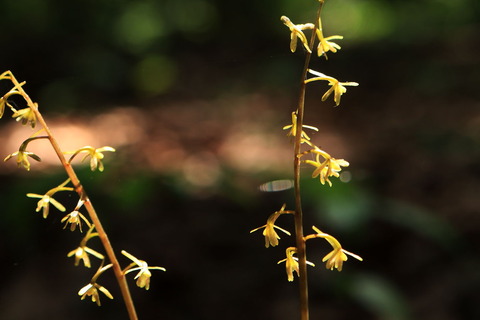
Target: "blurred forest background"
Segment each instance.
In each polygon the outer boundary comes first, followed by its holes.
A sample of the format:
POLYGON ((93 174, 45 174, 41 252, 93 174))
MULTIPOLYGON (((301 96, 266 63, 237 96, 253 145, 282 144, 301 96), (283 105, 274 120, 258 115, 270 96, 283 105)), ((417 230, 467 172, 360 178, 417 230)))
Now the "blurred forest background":
MULTIPOLYGON (((221 0, 42 0, 0 0, 2 47, 0 54, 1 72, 11 69, 43 112, 64 149, 71 150, 86 145, 115 147, 117 153, 107 153, 105 173, 90 172, 87 166, 79 164, 79 175, 101 216, 116 250, 124 249, 152 264, 168 268, 166 273, 154 271, 150 291, 137 288, 130 277, 131 290, 141 319, 263 319, 288 320, 298 318, 298 283, 287 283, 284 265, 277 265, 294 239, 285 235, 277 248, 265 249, 261 233, 248 234, 285 202, 292 209, 292 190, 268 193, 257 190, 264 181, 292 178, 292 146, 281 127, 288 124, 297 96, 303 52, 289 53, 289 31, 278 19, 285 14, 296 23, 313 22, 317 4, 312 0, 225 1, 221 0)), ((321 128, 311 139, 337 157, 351 162, 345 183, 335 179, 333 189, 309 178, 310 168, 304 170, 303 192, 307 233, 313 224, 338 237, 346 249, 361 255, 365 262, 347 261, 342 272, 326 271, 320 259, 330 250, 322 241, 308 243, 308 258, 318 266, 309 270, 311 319, 447 320, 480 318, 480 165, 480 2, 476 0, 328 0, 324 12, 324 34, 342 34, 342 50, 326 59, 313 59, 312 68, 346 81, 359 81, 360 87, 350 87, 337 109, 332 101, 319 102, 327 86, 315 83, 308 87, 306 123, 321 128)), ((77 247, 82 235, 62 229, 62 213, 53 210, 46 221, 35 210, 37 200, 24 197, 27 192, 42 193, 64 181, 65 175, 43 141, 31 148, 44 159, 28 173, 11 161, 0 166, 0 245, 2 281, 0 292, 0 319, 127 319, 120 294, 111 272, 100 279, 116 298, 110 301, 103 296, 101 308, 76 296, 97 269, 97 260, 91 270, 75 266, 66 253, 77 247)), ((0 123, 0 150, 3 157, 14 151, 32 131, 11 121, 8 111, 0 123)), ((77 196, 66 193, 57 196, 69 209, 75 207, 77 196)), ((277 225, 293 230, 293 220, 282 216, 277 225)), ((100 251, 98 239, 88 242, 100 251)), ((125 266, 130 261, 118 257, 125 266)))

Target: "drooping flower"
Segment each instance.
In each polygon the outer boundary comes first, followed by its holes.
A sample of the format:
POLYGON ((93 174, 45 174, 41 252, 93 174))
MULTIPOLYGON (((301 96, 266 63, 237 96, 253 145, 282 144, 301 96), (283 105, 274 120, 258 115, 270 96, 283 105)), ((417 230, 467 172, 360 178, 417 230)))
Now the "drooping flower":
MULTIPOLYGON (((25 82, 18 83, 8 92, 4 96, 0 98, 0 118, 2 118, 4 112, 5 106, 8 106, 14 113, 13 117, 18 117, 22 117, 22 123, 26 125, 29 121, 33 129, 36 123, 36 119, 34 115, 29 114, 27 115, 29 107, 18 111, 14 107, 8 100, 8 98, 14 95, 19 95, 23 96, 24 91, 20 88, 27 82, 23 81, 25 82)), ((13 76, 10 71, 6 71, 0 75, 0 80, 7 79, 12 80, 13 76)), ((36 108, 39 105, 34 104, 36 108)), ((17 118, 17 122, 21 119, 17 118)))
POLYGON ((65 229, 70 222, 70 229, 71 231, 75 231, 76 227, 78 226, 81 233, 82 231, 82 220, 86 223, 89 228, 91 228, 91 224, 90 223, 83 214, 79 212, 80 207, 83 205, 84 201, 80 199, 75 209, 64 217, 63 219, 62 217, 61 223, 66 222, 64 228, 65 229))
POLYGON ((62 223, 66 221, 64 228, 65 229, 69 223, 70 225, 70 229, 71 231, 75 231, 75 230, 78 225, 80 232, 82 232, 82 220, 89 226, 90 226, 90 222, 86 219, 84 215, 77 210, 74 210, 64 217, 61 221, 62 223))
POLYGON ((317 54, 319 57, 325 54, 325 58, 328 59, 326 53, 330 51, 334 53, 336 53, 336 51, 342 48, 336 43, 329 40, 343 39, 343 36, 337 35, 326 37, 325 38, 323 34, 322 23, 321 18, 319 18, 319 25, 317 29, 316 30, 316 34, 318 38, 319 42, 317 49, 317 54))
POLYGON ((37 161, 41 161, 40 157, 32 152, 19 150, 19 151, 13 153, 7 156, 4 160, 4 161, 8 161, 10 159, 14 157, 16 157, 17 166, 20 167, 22 166, 24 168, 28 171, 30 170, 30 163, 28 159, 28 157, 30 157, 37 161))
POLYGON ((105 157, 104 156, 103 152, 115 152, 115 149, 111 147, 107 146, 102 147, 100 148, 96 148, 89 146, 85 146, 73 152, 73 154, 69 160, 70 163, 79 153, 85 152, 87 153, 82 160, 82 162, 86 160, 89 156, 90 158, 90 167, 92 171, 94 171, 98 168, 99 171, 102 172, 104 171, 104 166, 101 160, 105 157))
POLYGON ((133 271, 139 271, 135 277, 137 286, 141 288, 144 288, 149 291, 151 274, 150 270, 159 270, 166 271, 166 269, 162 267, 154 266, 153 267, 149 266, 147 262, 139 259, 122 249, 121 253, 128 258, 133 261, 132 263, 123 270, 124 274, 127 274, 133 271))
POLYGON ((285 16, 281 16, 281 21, 290 29, 291 33, 291 37, 290 48, 291 52, 295 52, 296 51, 297 43, 297 37, 301 41, 306 50, 311 53, 307 39, 303 31, 304 30, 310 29, 314 29, 315 25, 311 23, 303 24, 296 24, 298 25, 293 24, 289 18, 285 16))
POLYGON ((92 302, 96 303, 99 306, 101 306, 99 293, 98 290, 99 290, 106 296, 111 299, 113 299, 113 297, 111 294, 106 288, 102 286, 97 283, 89 283, 89 284, 80 289, 78 293, 81 297, 81 300, 83 300, 88 296, 92 297, 91 298, 92 302))
POLYGON ((18 151, 11 154, 7 156, 3 161, 7 161, 15 156, 18 167, 23 166, 28 172, 30 169, 30 164, 28 160, 28 157, 30 157, 37 161, 41 161, 40 157, 37 155, 31 152, 27 151, 28 144, 33 141, 35 140, 42 139, 48 139, 48 136, 36 136, 41 130, 40 131, 36 133, 29 138, 22 142, 20 146, 18 151))
MULTIPOLYGON (((293 255, 297 253, 297 248, 293 247, 290 247, 286 249, 286 258, 282 260, 278 261, 277 265, 283 262, 287 263, 286 264, 286 268, 287 278, 290 283, 294 280, 294 276, 293 272, 297 272, 297 276, 300 276, 299 271, 299 267, 298 258, 293 255)), ((309 265, 314 266, 316 266, 314 264, 308 261, 305 262, 309 265)))
POLYGON ((309 160, 305 160, 304 162, 313 166, 316 168, 312 174, 312 178, 319 177, 321 183, 323 184, 328 183, 331 188, 332 184, 328 177, 339 177, 339 173, 343 167, 349 166, 349 163, 343 159, 336 159, 332 157, 327 153, 317 147, 307 152, 316 154, 316 157, 315 161, 309 160), (320 155, 324 159, 323 161, 320 159, 320 155))
POLYGON ((32 193, 28 193, 26 197, 35 198, 40 198, 40 199, 37 204, 36 212, 39 212, 43 207, 43 218, 47 218, 49 211, 50 204, 51 204, 60 211, 62 212, 66 211, 65 207, 51 196, 47 194, 41 195, 32 193))
POLYGON ((47 218, 49 213, 50 203, 61 212, 67 211, 63 205, 53 198, 53 196, 56 192, 63 191, 73 191, 74 189, 70 187, 64 187, 71 179, 68 179, 60 185, 56 187, 51 189, 43 195, 31 193, 27 193, 27 197, 34 198, 38 198, 40 199, 37 204, 36 213, 43 209, 43 218, 47 218))
POLYGON ((278 241, 280 238, 276 232, 275 228, 287 234, 287 235, 291 235, 289 232, 275 225, 277 218, 282 214, 294 214, 295 211, 285 210, 286 204, 284 204, 279 211, 277 211, 270 215, 268 219, 266 224, 260 227, 254 229, 250 231, 250 233, 254 232, 263 228, 265 228, 263 234, 265 237, 265 246, 267 249, 270 245, 273 247, 277 246, 279 243, 278 241))
POLYGON ((293 274, 294 270, 297 274, 298 277, 299 275, 299 265, 297 259, 293 256, 296 252, 298 250, 294 247, 290 247, 286 249, 286 258, 282 260, 280 260, 277 264, 284 262, 286 263, 286 267, 287 277, 288 281, 291 282, 295 279, 293 274))
POLYGON ((75 249, 71 251, 67 254, 67 257, 75 256, 75 266, 79 265, 80 261, 83 261, 85 267, 90 268, 91 266, 90 259, 88 253, 96 257, 101 260, 103 260, 104 256, 91 248, 87 247, 87 241, 93 237, 98 236, 98 233, 93 233, 94 226, 92 226, 82 240, 79 246, 75 249))
POLYGON ((33 129, 36 125, 36 116, 32 108, 28 107, 15 111, 12 116, 14 119, 15 117, 17 122, 20 121, 22 122, 22 125, 30 124, 30 125, 33 129))
MULTIPOLYGON (((317 54, 319 57, 323 55, 325 55, 325 57, 327 57, 326 53, 330 51, 334 53, 336 53, 336 51, 342 48, 336 43, 329 40, 342 39, 343 39, 343 36, 335 35, 324 38, 322 35, 321 39, 319 35, 319 43, 317 49, 317 54)), ((317 33, 318 35, 318 31, 317 29, 317 33)))
MULTIPOLYGON (((331 246, 332 246, 333 250, 325 256, 322 260, 322 262, 326 262, 326 268, 332 270, 335 268, 339 271, 342 271, 343 266, 343 262, 348 260, 347 254, 362 262, 363 260, 361 257, 346 250, 344 250, 338 240, 332 236, 328 234, 324 233, 314 226, 312 227, 317 234, 311 236, 323 238, 328 241, 331 246)), ((308 239, 308 236, 305 238, 308 239)))
POLYGON ((100 291, 106 296, 111 299, 113 299, 113 297, 109 291, 104 287, 97 283, 97 278, 106 270, 113 266, 109 264, 103 267, 103 263, 92 278, 89 284, 80 289, 78 293, 81 297, 81 300, 84 300, 87 296, 91 297, 92 302, 96 303, 99 306, 101 306, 100 300, 100 296, 98 291, 100 291))
MULTIPOLYGON (((297 111, 293 112, 291 117, 292 119, 292 124, 283 127, 283 130, 287 130, 290 129, 287 135, 288 136, 296 136, 297 128, 297 111)), ((309 142, 310 138, 303 129, 301 132, 301 143, 305 143, 310 144, 309 142)), ((319 129, 315 127, 307 125, 302 125, 302 128, 307 128, 315 131, 319 131, 319 129)))
POLYGON ((280 239, 279 235, 276 233, 275 228, 287 234, 288 235, 292 235, 287 231, 275 225, 274 226, 274 222, 271 222, 272 218, 269 218, 266 225, 263 226, 252 230, 250 231, 251 233, 258 230, 262 228, 265 228, 263 232, 263 234, 265 237, 265 246, 267 249, 270 245, 273 247, 277 246, 279 244, 278 240, 280 239))
POLYGON ((344 86, 358 86, 359 84, 355 82, 341 82, 334 78, 326 75, 322 73, 309 69, 308 72, 316 76, 316 77, 305 80, 305 83, 322 80, 328 81, 331 88, 328 89, 322 97, 322 101, 325 101, 334 91, 334 100, 337 106, 339 106, 341 97, 347 90, 344 86))

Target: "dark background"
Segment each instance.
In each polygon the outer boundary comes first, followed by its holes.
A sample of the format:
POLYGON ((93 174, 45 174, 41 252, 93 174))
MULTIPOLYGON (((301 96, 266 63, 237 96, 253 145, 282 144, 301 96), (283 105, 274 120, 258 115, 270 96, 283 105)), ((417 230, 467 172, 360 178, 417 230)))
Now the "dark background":
MULTIPOLYGON (((283 236, 279 247, 266 249, 260 232, 249 235, 249 230, 264 224, 269 214, 279 209, 284 202, 292 209, 292 190, 273 193, 258 192, 258 185, 271 180, 292 178, 290 142, 281 128, 288 123, 295 104, 303 58, 301 47, 295 55, 289 52, 289 31, 278 19, 285 14, 296 23, 313 22, 317 0, 221 1, 194 0, 120 1, 0 0, 2 40, 0 55, 0 70, 12 70, 41 109, 67 151, 86 145, 116 147, 116 154, 105 153, 106 170, 101 174, 79 164, 78 172, 118 253, 122 248, 153 265, 167 267, 167 273, 153 271, 150 291, 137 288, 131 276, 131 290, 141 319, 297 319, 298 283, 287 283, 284 266, 276 263, 284 257, 284 249, 294 243, 293 237, 283 236)), ((309 178, 311 168, 305 168, 302 189, 307 233, 312 224, 337 237, 346 249, 363 256, 363 263, 349 258, 341 272, 326 270, 320 260, 330 250, 325 242, 308 242, 308 258, 318 266, 309 269, 311 319, 451 320, 480 318, 480 279, 479 232, 480 124, 478 83, 480 76, 480 2, 476 0, 387 0, 327 0, 323 15, 325 35, 342 34, 342 50, 326 59, 313 59, 312 68, 343 80, 360 82, 360 87, 349 87, 337 109, 331 97, 325 104, 319 101, 327 86, 317 83, 308 86, 306 123, 321 128, 311 139, 335 156, 350 161, 347 183, 335 179, 333 189, 309 178)), ((43 163, 33 163, 31 173, 17 168, 13 160, 0 167, 0 245, 2 280, 0 295, 0 319, 127 319, 113 273, 107 273, 98 281, 114 294, 113 302, 101 295, 102 307, 79 299, 77 291, 87 283, 99 264, 95 259, 91 270, 76 266, 65 255, 79 244, 81 234, 62 229, 61 218, 66 214, 53 210, 46 221, 35 210, 36 200, 24 197, 27 192, 42 193, 64 181, 65 175, 46 150, 38 149, 43 163)), ((0 148, 4 158, 33 132, 11 121, 7 110, 0 126, 0 148)), ((78 198, 65 192, 57 197, 71 211, 78 198)), ((293 231, 293 220, 288 216, 279 218, 278 225, 293 231)), ((88 243, 101 251, 97 238, 88 243)), ((130 262, 120 255, 123 266, 130 262)))

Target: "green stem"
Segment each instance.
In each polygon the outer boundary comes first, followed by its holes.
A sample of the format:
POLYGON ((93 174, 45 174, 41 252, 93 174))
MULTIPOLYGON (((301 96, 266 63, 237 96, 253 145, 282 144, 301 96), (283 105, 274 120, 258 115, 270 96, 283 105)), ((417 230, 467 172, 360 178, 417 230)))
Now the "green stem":
POLYGON ((80 198, 84 201, 84 205, 97 231, 114 271, 117 281, 119 285, 130 320, 138 320, 138 319, 125 276, 120 266, 108 237, 92 204, 70 163, 68 163, 57 141, 50 130, 37 107, 20 85, 14 76, 10 72, 10 79, 12 82, 18 89, 28 105, 34 112, 38 122, 42 125, 54 150, 58 157, 80 198))
MULTIPOLYGON (((299 156, 301 153, 301 142, 303 126, 303 121, 305 110, 305 102, 306 84, 305 82, 312 53, 306 52, 305 61, 301 78, 300 90, 297 111, 297 119, 294 146, 294 185, 295 207, 295 226, 297 254, 299 265, 299 279, 300 301, 300 310, 301 320, 309 320, 308 286, 306 250, 306 246, 304 238, 303 225, 303 217, 300 187, 300 180, 301 176, 300 171, 301 160, 299 156)), ((315 42, 316 30, 323 5, 321 0, 315 23, 315 27, 310 40, 310 47, 312 51, 315 42)))

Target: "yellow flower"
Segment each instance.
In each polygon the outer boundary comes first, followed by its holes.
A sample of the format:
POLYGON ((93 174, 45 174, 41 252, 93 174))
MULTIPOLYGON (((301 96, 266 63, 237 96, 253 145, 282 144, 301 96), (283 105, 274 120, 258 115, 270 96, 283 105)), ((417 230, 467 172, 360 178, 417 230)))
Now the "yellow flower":
POLYGON ((152 267, 148 266, 147 262, 142 260, 137 259, 137 258, 124 250, 122 250, 121 253, 128 258, 133 261, 130 265, 126 267, 123 271, 124 274, 127 274, 133 271, 139 271, 135 277, 137 286, 141 288, 146 288, 144 289, 149 290, 150 284, 151 272, 148 270, 159 270, 166 271, 166 268, 156 266, 152 267), (133 267, 136 265, 138 267, 133 267))
POLYGON ((71 179, 67 179, 65 182, 58 186, 49 190, 46 194, 43 195, 31 193, 27 193, 27 197, 34 198, 38 198, 40 199, 37 204, 36 212, 39 212, 43 207, 43 218, 47 218, 49 213, 50 203, 60 211, 63 212, 66 210, 64 206, 52 197, 56 192, 63 191, 73 191, 74 189, 70 187, 64 187, 71 179))
POLYGON ((322 101, 324 101, 330 96, 333 91, 334 93, 334 100, 337 106, 339 105, 342 94, 346 93, 347 89, 344 86, 358 86, 359 84, 355 82, 340 82, 336 79, 319 72, 309 69, 308 72, 318 77, 311 78, 306 80, 305 83, 313 82, 314 81, 323 80, 328 81, 331 87, 322 97, 322 101))
POLYGON ((277 211, 268 217, 266 224, 260 227, 254 229, 250 231, 250 233, 254 232, 260 229, 265 228, 263 234, 265 237, 265 246, 267 249, 270 245, 273 247, 277 246, 279 243, 278 241, 280 238, 276 232, 275 228, 289 235, 289 232, 275 225, 277 218, 282 214, 293 214, 294 212, 289 210, 285 210, 286 204, 284 204, 279 211, 277 211))
POLYGON ((78 293, 81 297, 81 300, 84 300, 88 296, 90 296, 93 302, 99 306, 101 305, 100 301, 99 290, 106 296, 111 299, 113 299, 113 297, 109 291, 104 287, 100 285, 96 282, 97 278, 106 270, 112 267, 112 263, 102 268, 103 262, 99 269, 92 278, 89 284, 80 289, 78 293))
POLYGON ((49 195, 48 194, 42 195, 32 193, 28 193, 26 197, 35 198, 40 198, 40 199, 37 204, 36 212, 39 212, 43 207, 43 218, 47 218, 47 217, 49 213, 49 205, 51 204, 55 206, 58 210, 63 212, 66 210, 64 206, 56 200, 49 195))
POLYGON ((62 223, 66 221, 64 228, 64 230, 69 223, 70 223, 70 231, 74 231, 78 225, 81 233, 82 231, 82 220, 86 223, 89 228, 91 228, 91 226, 90 222, 86 219, 84 215, 79 212, 80 207, 82 206, 84 202, 83 200, 79 200, 79 201, 75 209, 64 217, 61 221, 62 223))
POLYGON ((35 114, 31 108, 27 107, 16 111, 14 113, 11 117, 16 118, 16 121, 22 121, 22 125, 26 125, 28 122, 32 128, 34 128, 36 124, 36 118, 35 114))
MULTIPOLYGON (((297 250, 295 247, 290 247, 286 249, 286 259, 280 260, 277 264, 284 262, 286 263, 286 268, 287 278, 290 283, 294 280, 294 276, 293 272, 296 272, 298 277, 299 275, 299 269, 298 258, 293 255, 296 254, 297 250)), ((316 266, 314 264, 308 261, 305 262, 309 265, 314 266, 316 266)))
MULTIPOLYGON (((16 95, 21 95, 23 96, 22 92, 24 92, 21 88, 26 82, 24 81, 25 82, 18 83, 7 93, 2 97, 0 99, 0 118, 2 118, 4 112, 5 106, 5 105, 9 107, 14 113, 17 113, 18 111, 13 107, 11 103, 8 102, 8 98, 11 96, 16 95), (21 89, 22 91, 21 93, 20 91, 21 89)), ((14 78, 12 73, 10 71, 6 71, 0 75, 0 80, 6 79, 11 80, 14 78)), ((20 113, 25 113, 27 112, 24 108, 23 111, 19 112, 20 113)), ((31 123, 32 127, 36 126, 35 125, 35 122, 31 123)), ((23 124, 29 123, 28 122, 28 120, 24 123, 23 124)), ((13 117, 17 117, 15 114, 13 117)), ((17 119, 18 122, 21 119, 17 119)), ((35 106, 38 107, 37 103, 35 106)), ((24 120, 23 118, 22 121, 24 120)), ((27 118, 28 119, 28 115, 27 118)))
MULTIPOLYGON (((288 136, 295 136, 297 131, 297 112, 295 111, 296 112, 292 112, 292 124, 283 127, 283 130, 287 130, 290 129, 287 135, 288 136)), ((301 141, 302 143, 306 142, 307 144, 310 139, 310 138, 302 129, 301 134, 301 141)), ((303 128, 307 128, 315 131, 319 131, 318 128, 312 126, 306 125, 302 125, 303 128)))
POLYGON ((291 33, 291 39, 290 48, 291 52, 295 52, 296 51, 297 43, 297 37, 302 42, 306 50, 311 53, 311 49, 309 47, 307 39, 304 33, 303 34, 303 30, 310 29, 314 29, 314 24, 310 23, 304 24, 299 24, 297 25, 293 24, 289 18, 285 16, 281 16, 281 21, 290 29, 291 33))
POLYGON ((326 180, 331 188, 332 184, 331 182, 328 177, 339 177, 339 173, 343 167, 349 166, 349 163, 343 159, 336 159, 332 157, 324 151, 317 147, 307 152, 316 154, 316 161, 308 160, 303 161, 317 168, 312 172, 312 178, 319 176, 321 184, 325 184, 326 180), (324 161, 319 160, 321 155, 324 159, 324 161))
POLYGON ((82 231, 82 225, 81 221, 83 220, 89 227, 91 226, 89 221, 85 218, 85 216, 81 214, 78 210, 74 210, 64 217, 61 221, 62 223, 66 221, 64 228, 64 230, 69 223, 70 223, 70 229, 71 231, 75 231, 76 227, 78 226, 81 233, 82 231))
POLYGON ((79 246, 75 249, 71 251, 67 254, 67 257, 75 256, 75 266, 78 266, 80 261, 83 261, 85 267, 90 268, 91 266, 90 259, 88 253, 102 260, 104 259, 104 256, 96 251, 86 246, 89 239, 93 237, 98 236, 98 233, 92 233, 94 226, 92 226, 89 230, 86 235, 82 240, 79 246))
POLYGON ((5 97, 1 97, 0 100, 0 119, 2 118, 4 113, 5 107, 5 106, 7 103, 7 99, 5 97))
POLYGON ((103 255, 102 255, 94 250, 89 248, 85 246, 80 246, 74 250, 70 251, 67 255, 67 257, 75 256, 75 266, 78 266, 81 259, 83 262, 85 267, 90 268, 91 266, 90 259, 88 255, 88 253, 100 258, 101 259, 103 259, 103 255))
MULTIPOLYGON (((343 36, 335 35, 324 38, 322 34, 322 37, 319 36, 319 43, 317 49, 317 54, 319 57, 325 54, 325 57, 327 57, 326 54, 329 51, 335 53, 341 48, 338 44, 331 41, 329 40, 339 39, 343 39, 343 36)), ((317 33, 318 35, 318 31, 317 29, 317 33)))
POLYGON ((78 295, 81 295, 81 300, 84 300, 87 296, 91 296, 92 302, 96 303, 99 307, 100 305, 101 307, 100 298, 98 291, 99 290, 107 296, 108 298, 113 299, 113 297, 109 291, 104 287, 96 283, 89 283, 89 284, 83 287, 78 293, 78 295))
MULTIPOLYGON (((7 161, 15 156, 18 167, 23 166, 28 172, 30 169, 30 164, 28 160, 28 157, 30 157, 37 161, 41 161, 40 157, 32 152, 26 151, 27 148, 29 143, 35 140, 42 139, 48 139, 48 136, 36 136, 38 132, 32 136, 24 141, 22 143, 20 146, 18 151, 11 154, 7 156, 3 161, 7 161)), ((42 131, 41 129, 39 132, 42 131)))
POLYGON ((319 18, 319 25, 317 29, 316 28, 316 33, 319 40, 319 43, 317 49, 317 53, 319 57, 325 54, 325 58, 328 59, 328 58, 326 54, 328 51, 335 53, 342 48, 337 44, 329 40, 342 39, 343 39, 343 36, 337 35, 326 37, 323 36, 323 32, 321 18, 319 18))
POLYGON ((332 270, 335 268, 339 271, 342 271, 343 263, 345 261, 348 259, 347 255, 349 255, 360 261, 364 261, 361 257, 348 251, 343 249, 341 245, 336 238, 328 234, 324 233, 314 226, 313 227, 312 227, 317 234, 313 236, 323 238, 328 241, 333 248, 333 250, 325 256, 322 260, 322 262, 326 262, 326 268, 332 270))
POLYGON ((30 170, 30 164, 28 158, 29 157, 30 157, 37 161, 41 161, 40 157, 34 153, 23 150, 24 151, 20 150, 18 151, 13 153, 7 156, 3 161, 7 161, 15 156, 18 167, 22 166, 23 167, 28 171, 30 170))
POLYGON ((96 148, 89 146, 85 146, 75 151, 71 157, 68 162, 71 163, 75 156, 82 152, 86 152, 87 153, 83 159, 82 158, 82 162, 89 157, 91 158, 90 161, 90 167, 92 171, 94 171, 98 168, 99 171, 102 172, 104 171, 104 167, 102 161, 101 161, 104 157, 103 153, 101 152, 115 152, 115 149, 111 147, 107 146, 102 147, 100 148, 96 148))
POLYGON ((251 230, 250 233, 254 232, 262 228, 265 228, 263 232, 263 234, 265 237, 265 246, 267 249, 270 245, 273 247, 277 246, 279 243, 278 241, 280 238, 276 232, 274 228, 276 228, 281 231, 287 234, 287 235, 291 235, 289 232, 279 227, 274 225, 274 223, 270 217, 267 221, 267 224, 258 228, 251 230))

